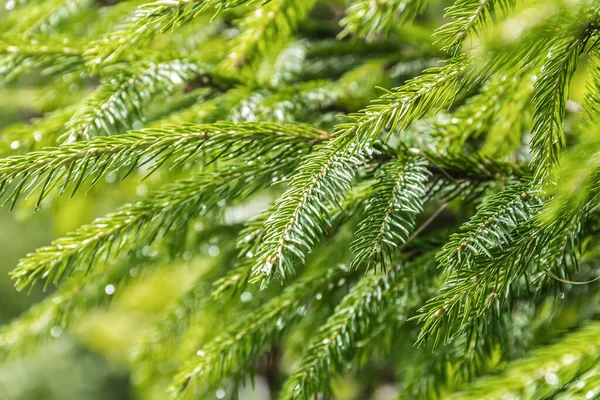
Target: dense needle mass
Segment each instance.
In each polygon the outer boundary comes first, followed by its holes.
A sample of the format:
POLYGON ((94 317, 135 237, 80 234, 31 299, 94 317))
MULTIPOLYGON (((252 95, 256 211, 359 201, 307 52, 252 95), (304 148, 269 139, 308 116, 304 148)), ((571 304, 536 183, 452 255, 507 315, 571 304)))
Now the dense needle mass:
POLYGON ((95 349, 99 328, 84 330, 103 311, 117 330, 119 314, 129 328, 117 350, 104 351, 125 365, 138 398, 206 399, 260 396, 261 390, 271 399, 375 399, 391 387, 398 399, 594 398, 600 395, 599 259, 600 149, 597 128, 600 121, 600 8, 594 0, 529 2, 486 0, 426 1, 236 0, 0 0, 0 97, 11 98, 33 118, 0 118, 0 203, 22 215, 33 209, 62 223, 58 239, 23 256, 10 274, 18 290, 52 289, 49 295, 22 315, 0 327, 0 357, 7 361, 38 351, 65 332, 95 349), (134 303, 137 317, 121 314, 134 303), (21 100, 34 93, 36 102, 21 100))

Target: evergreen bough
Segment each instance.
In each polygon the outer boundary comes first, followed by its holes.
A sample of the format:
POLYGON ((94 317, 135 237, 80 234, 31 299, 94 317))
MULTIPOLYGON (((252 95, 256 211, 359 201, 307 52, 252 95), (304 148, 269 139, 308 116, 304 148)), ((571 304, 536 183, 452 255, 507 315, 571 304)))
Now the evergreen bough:
POLYGON ((600 396, 600 326, 597 321, 598 213, 600 202, 600 52, 600 8, 596 1, 457 0, 441 14, 438 2, 411 0, 333 2, 308 0, 177 0, 169 1, 13 0, 2 2, 0 45, 0 89, 6 90, 26 79, 46 91, 76 87, 86 94, 76 101, 59 101, 37 118, 5 127, 0 136, 0 200, 6 206, 42 208, 83 190, 102 197, 96 188, 116 180, 152 178, 162 186, 24 257, 11 275, 20 291, 40 283, 58 289, 24 315, 0 329, 0 353, 4 358, 31 351, 63 330, 69 331, 92 309, 107 306, 138 279, 131 266, 151 274, 154 267, 199 257, 205 266, 158 319, 156 325, 132 350, 130 367, 142 388, 164 373, 174 378, 168 394, 174 399, 237 397, 238 390, 258 375, 268 376, 272 399, 331 399, 339 377, 356 382, 366 400, 391 371, 401 398, 595 398, 600 396), (579 71, 589 76, 582 105, 569 99, 571 82, 579 71), (218 241, 222 248, 218 257, 203 257, 201 250, 218 241), (573 304, 578 306, 566 325, 561 318, 573 304), (253 216, 231 217, 234 210, 251 209, 253 216), (251 205, 261 198, 262 211, 251 205))

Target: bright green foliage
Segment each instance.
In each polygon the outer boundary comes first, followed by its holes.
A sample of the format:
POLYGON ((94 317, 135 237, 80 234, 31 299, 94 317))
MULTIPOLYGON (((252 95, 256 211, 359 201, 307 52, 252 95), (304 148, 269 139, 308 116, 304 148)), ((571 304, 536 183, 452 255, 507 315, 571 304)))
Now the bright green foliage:
POLYGON ((424 257, 415 261, 413 265, 397 266, 382 274, 373 274, 362 278, 340 302, 333 313, 308 345, 297 369, 284 385, 281 398, 286 399, 297 399, 306 398, 306 393, 325 393, 329 391, 329 381, 331 374, 342 372, 346 363, 350 363, 365 344, 377 340, 377 335, 384 331, 393 329, 394 325, 413 304, 419 300, 432 282, 427 282, 427 274, 431 272, 431 262, 424 257))
POLYGON ((369 197, 369 202, 365 209, 366 218, 359 224, 355 235, 356 239, 350 246, 356 255, 352 263, 354 268, 371 268, 379 264, 381 268, 385 269, 385 265, 392 259, 396 248, 407 240, 414 227, 416 215, 422 212, 422 206, 426 192, 425 183, 428 177, 425 160, 419 157, 405 154, 400 154, 397 159, 390 161, 381 168, 378 178, 377 183, 372 186, 373 190, 369 197))
MULTIPOLYGON (((508 365, 505 371, 496 376, 486 377, 474 382, 471 387, 463 392, 458 392, 449 398, 455 399, 476 399, 515 398, 532 399, 547 398, 553 394, 561 391, 562 386, 573 380, 577 381, 580 374, 584 373, 597 362, 598 355, 598 335, 600 327, 595 322, 583 327, 579 332, 568 334, 557 343, 535 351, 527 358, 508 365)), ((592 395, 587 397, 591 398, 598 393, 591 391, 592 395)), ((586 383, 587 379, 583 378, 582 383, 586 383)))
POLYGON ((548 166, 558 162, 560 149, 566 145, 566 140, 563 130, 563 123, 566 99, 566 94, 569 88, 568 83, 575 70, 579 55, 582 51, 588 38, 584 37, 567 38, 549 49, 549 59, 541 68, 541 77, 535 83, 532 101, 534 105, 533 114, 532 140, 531 145, 533 152, 532 165, 536 168, 535 175, 536 179, 542 179, 549 170, 548 166), (547 118, 550 114, 553 118, 547 118))
POLYGON ((315 277, 290 286, 278 297, 263 305, 252 314, 240 320, 225 333, 218 336, 197 352, 197 360, 192 360, 175 379, 175 385, 172 389, 177 399, 193 398, 198 387, 235 377, 239 373, 239 369, 247 368, 248 364, 255 358, 272 347, 290 327, 308 312, 307 305, 312 300, 320 300, 321 292, 328 290, 331 285, 338 286, 342 279, 351 273, 346 268, 335 268, 326 271, 315 277))
POLYGON ((489 21, 500 11, 507 12, 514 4, 514 0, 458 0, 446 10, 446 17, 451 19, 452 21, 441 27, 435 32, 444 46, 444 50, 448 51, 452 56, 456 56, 460 52, 463 42, 473 33, 481 32, 489 21))
POLYGON ((89 344, 81 330, 97 312, 112 313, 132 301, 152 315, 135 326, 119 354, 139 398, 204 399, 244 397, 266 385, 271 399, 376 399, 385 388, 396 387, 398 398, 433 399, 575 398, 598 397, 600 369, 598 310, 598 281, 600 181, 600 34, 600 8, 596 1, 422 0, 273 0, 262 3, 252 0, 70 0, 22 1, 0 1, 0 108, 26 110, 27 122, 12 112, 0 123, 0 202, 22 215, 33 210, 78 222, 59 224, 60 237, 23 257, 10 275, 18 290, 57 289, 20 317, 0 328, 0 357, 11 358, 34 352, 66 332, 89 344), (176 280, 173 290, 144 288, 176 280))
POLYGON ((74 115, 65 125, 67 131, 64 137, 65 141, 71 143, 82 140, 88 140, 100 134, 109 135, 117 133, 121 130, 131 129, 135 122, 143 118, 144 111, 157 95, 167 95, 174 91, 181 84, 197 76, 201 72, 195 63, 177 60, 169 62, 139 66, 135 72, 111 77, 110 81, 103 82, 83 103, 74 115))
POLYGON ((80 42, 73 47, 69 38, 54 38, 41 45, 38 39, 34 38, 26 38, 9 41, 0 36, 0 75, 4 80, 9 81, 32 70, 40 69, 47 72, 60 73, 65 73, 78 68, 83 61, 80 42))
POLYGON ((374 1, 362 0, 354 3, 347 9, 345 18, 340 21, 344 29, 339 36, 354 35, 364 37, 369 41, 382 34, 387 34, 397 24, 413 20, 425 6, 426 0, 408 0, 374 1))
POLYGON ((268 53, 281 47, 293 33, 296 29, 299 22, 303 21, 314 4, 314 0, 271 0, 265 5, 248 14, 239 23, 242 32, 237 38, 227 59, 232 65, 238 67, 249 64, 268 53))

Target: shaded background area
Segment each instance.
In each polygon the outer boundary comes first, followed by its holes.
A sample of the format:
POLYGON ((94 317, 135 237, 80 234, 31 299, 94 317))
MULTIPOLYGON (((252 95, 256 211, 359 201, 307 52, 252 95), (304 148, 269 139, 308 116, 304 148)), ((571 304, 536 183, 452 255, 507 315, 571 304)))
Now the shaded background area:
MULTIPOLYGON (((54 343, 46 344, 30 355, 14 358, 0 365, 0 397, 4 400, 68 400, 72 399, 91 400, 123 400, 135 398, 131 389, 129 374, 127 368, 116 360, 107 359, 102 351, 93 351, 79 339, 65 334, 58 327, 52 334, 58 338, 54 343)), ((45 295, 39 287, 28 293, 16 292, 8 273, 16 266, 19 258, 41 246, 48 244, 57 235, 71 229, 77 224, 89 221, 84 215, 92 210, 74 207, 67 213, 58 207, 53 210, 45 209, 35 213, 29 208, 10 211, 6 208, 0 208, 0 282, 0 324, 4 324, 17 317, 45 295)), ((0 129, 14 122, 27 119, 37 114, 36 105, 40 104, 40 99, 36 92, 24 90, 14 90, 0 100, 0 129)), ((88 332, 92 337, 95 332, 88 332)))

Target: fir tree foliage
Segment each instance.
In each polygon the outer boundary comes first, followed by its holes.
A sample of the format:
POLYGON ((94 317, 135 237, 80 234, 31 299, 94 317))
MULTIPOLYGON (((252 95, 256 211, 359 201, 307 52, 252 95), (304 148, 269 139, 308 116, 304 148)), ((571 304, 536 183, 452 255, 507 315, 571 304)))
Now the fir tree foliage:
POLYGON ((0 354, 3 359, 33 352, 63 332, 73 333, 91 311, 110 308, 146 278, 185 264, 190 271, 173 300, 155 315, 152 326, 137 338, 127 362, 140 393, 156 385, 156 376, 172 381, 160 389, 172 399, 235 398, 258 377, 266 377, 271 398, 298 399, 343 398, 337 382, 341 379, 360 389, 355 398, 372 398, 378 386, 392 379, 399 389, 398 398, 597 398, 600 374, 597 311, 598 277, 598 208, 600 204, 600 102, 599 7, 595 0, 520 2, 509 0, 391 1, 239 0, 80 0, 12 1, 0 2, 0 93, 29 87, 56 95, 40 98, 33 118, 0 129, 0 203, 19 212, 63 210, 83 195, 93 209, 94 198, 120 200, 125 204, 24 256, 10 274, 18 290, 35 290, 36 284, 55 291, 25 314, 0 328, 0 354), (117 191, 144 181, 137 198, 117 191), (68 87, 74 96, 55 96, 68 87))

